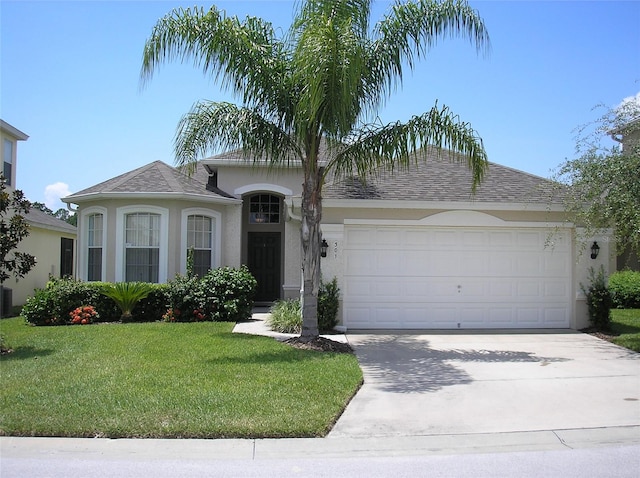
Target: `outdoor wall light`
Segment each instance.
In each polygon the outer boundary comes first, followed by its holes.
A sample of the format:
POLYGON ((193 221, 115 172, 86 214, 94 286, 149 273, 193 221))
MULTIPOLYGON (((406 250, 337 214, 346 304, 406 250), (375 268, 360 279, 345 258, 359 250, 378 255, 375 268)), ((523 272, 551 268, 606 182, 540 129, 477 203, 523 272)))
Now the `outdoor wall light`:
POLYGON ((320 251, 321 249, 321 257, 327 257, 327 252, 329 245, 325 239, 323 237, 321 244, 320 251))
POLYGON ((592 246, 591 247, 591 256, 590 254, 591 259, 596 259, 598 256, 600 248, 596 241, 594 241, 592 246))

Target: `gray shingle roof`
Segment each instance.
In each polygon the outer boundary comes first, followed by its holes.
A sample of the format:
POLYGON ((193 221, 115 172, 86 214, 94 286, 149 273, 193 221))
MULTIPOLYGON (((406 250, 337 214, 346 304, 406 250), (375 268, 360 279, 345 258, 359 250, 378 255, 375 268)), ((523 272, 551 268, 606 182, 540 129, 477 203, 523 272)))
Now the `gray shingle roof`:
POLYGON ((25 215, 25 219, 33 226, 48 229, 54 229, 63 232, 67 232, 71 234, 77 234, 77 227, 70 224, 51 215, 34 208, 31 208, 28 214, 25 215))
POLYGON ((64 199, 72 203, 76 198, 102 193, 166 193, 208 195, 213 198, 218 197, 230 198, 233 197, 221 190, 211 191, 206 189, 208 174, 203 165, 197 164, 196 171, 191 177, 178 169, 170 166, 161 161, 155 161, 146 165, 70 195, 64 199))
POLYGON ((447 154, 438 159, 434 154, 421 153, 419 161, 407 170, 397 170, 393 173, 385 172, 362 179, 354 176, 339 180, 325 187, 323 195, 325 199, 411 200, 418 201, 429 201, 515 203, 558 204, 562 202, 563 190, 558 183, 533 175, 491 162, 482 184, 476 189, 476 194, 472 196, 472 175, 465 163, 449 161, 447 154))

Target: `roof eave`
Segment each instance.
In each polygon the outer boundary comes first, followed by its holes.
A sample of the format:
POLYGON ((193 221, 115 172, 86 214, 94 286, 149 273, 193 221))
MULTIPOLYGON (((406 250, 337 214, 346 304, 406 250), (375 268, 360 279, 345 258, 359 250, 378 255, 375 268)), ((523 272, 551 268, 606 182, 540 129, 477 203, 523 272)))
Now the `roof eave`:
POLYGON ((71 224, 69 229, 63 226, 56 226, 26 219, 30 226, 31 227, 48 230, 62 233, 72 235, 77 235, 77 229, 75 228, 71 229, 71 224))
POLYGON ((376 209, 447 209, 470 210, 515 211, 550 212, 565 212, 564 206, 560 204, 556 204, 525 202, 513 202, 509 203, 499 202, 465 201, 433 201, 374 199, 329 199, 325 198, 323 201, 323 208, 353 208, 376 209))
POLYGON ((190 193, 145 192, 97 192, 91 193, 68 196, 60 200, 68 204, 80 204, 84 202, 102 199, 159 199, 182 200, 189 200, 193 201, 229 205, 233 205, 242 204, 242 200, 233 198, 227 198, 218 196, 214 197, 210 195, 190 193))

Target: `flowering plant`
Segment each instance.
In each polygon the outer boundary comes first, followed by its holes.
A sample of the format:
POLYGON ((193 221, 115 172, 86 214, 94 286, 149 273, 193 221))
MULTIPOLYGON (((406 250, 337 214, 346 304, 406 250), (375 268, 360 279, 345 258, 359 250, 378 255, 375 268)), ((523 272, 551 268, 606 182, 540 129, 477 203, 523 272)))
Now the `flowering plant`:
POLYGON ((87 305, 89 306, 82 306, 75 309, 71 312, 69 314, 71 318, 71 324, 89 324, 94 320, 100 318, 98 313, 93 306, 87 305))
POLYGON ((205 318, 204 312, 202 309, 198 308, 193 310, 193 315, 196 321, 203 321, 205 318))
POLYGON ((169 308, 166 313, 162 316, 163 320, 167 322, 174 322, 177 320, 180 315, 180 310, 172 308, 169 308))

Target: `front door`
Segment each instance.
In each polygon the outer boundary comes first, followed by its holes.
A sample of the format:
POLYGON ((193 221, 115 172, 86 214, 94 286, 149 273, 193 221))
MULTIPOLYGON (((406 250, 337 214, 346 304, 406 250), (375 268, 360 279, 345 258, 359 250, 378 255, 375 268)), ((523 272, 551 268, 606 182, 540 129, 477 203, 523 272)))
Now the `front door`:
POLYGON ((281 274, 281 234, 278 232, 248 232, 248 268, 257 280, 257 288, 255 298, 256 303, 272 302, 280 298, 281 274))

